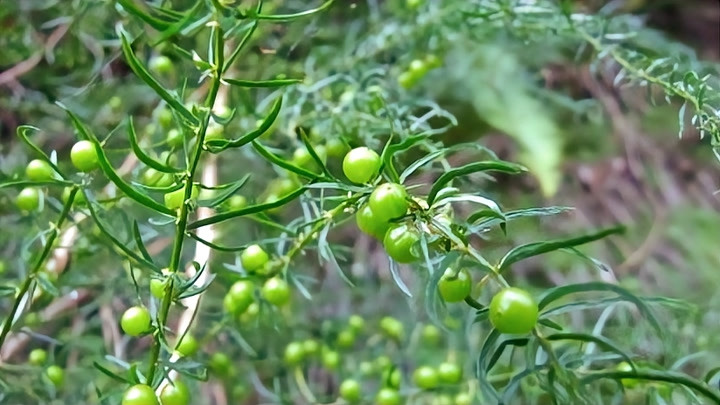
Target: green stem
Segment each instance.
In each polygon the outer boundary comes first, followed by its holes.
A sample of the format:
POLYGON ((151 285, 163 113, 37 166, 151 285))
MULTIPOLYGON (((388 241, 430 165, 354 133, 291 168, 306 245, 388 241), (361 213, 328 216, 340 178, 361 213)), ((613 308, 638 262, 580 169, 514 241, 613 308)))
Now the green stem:
MULTIPOLYGON (((173 274, 179 272, 183 245, 190 212, 187 202, 191 197, 194 180, 203 150, 204 140, 211 116, 210 112, 214 105, 221 85, 219 73, 213 79, 210 91, 205 101, 205 106, 208 110, 202 122, 200 127, 193 157, 185 177, 184 194, 184 202, 179 210, 169 267, 169 271, 173 274)), ((154 379, 161 348, 161 332, 167 320, 174 290, 174 279, 171 278, 165 291, 158 316, 158 328, 155 333, 153 347, 151 351, 147 382, 151 383, 154 379)))
POLYGON ((32 269, 23 283, 14 301, 7 318, 3 324, 0 333, 0 349, 9 333, 13 322, 20 307, 21 301, 30 288, 34 279, 52 250, 54 242, 59 234, 59 230, 68 216, 76 195, 79 189, 78 186, 74 186, 71 190, 70 194, 65 204, 58 220, 56 224, 54 224, 43 250, 32 269))

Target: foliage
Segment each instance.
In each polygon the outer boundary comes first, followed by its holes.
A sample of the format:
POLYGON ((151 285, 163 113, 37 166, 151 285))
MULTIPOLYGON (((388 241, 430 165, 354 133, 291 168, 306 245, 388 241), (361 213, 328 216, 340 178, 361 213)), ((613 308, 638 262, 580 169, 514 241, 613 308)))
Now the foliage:
POLYGON ((572 114, 590 116, 589 104, 539 90, 532 72, 552 59, 589 65, 594 72, 614 69, 616 87, 646 88, 650 101, 661 96, 678 105, 681 136, 687 120, 715 145, 720 139, 720 117, 715 66, 698 62, 689 52, 639 24, 637 16, 582 12, 571 2, 505 0, 449 1, 283 2, 86 0, 64 4, 48 2, 9 5, 2 18, 19 13, 3 42, 51 29, 68 41, 10 47, 6 61, 15 64, 43 49, 55 75, 43 75, 44 65, 27 74, 39 84, 12 106, 29 124, 16 127, 24 153, 52 168, 26 179, 24 164, 8 159, 3 166, 3 253, 0 346, 0 403, 116 403, 141 394, 190 391, 191 403, 221 403, 201 392, 221 392, 229 403, 334 403, 340 394, 346 401, 424 403, 621 403, 719 403, 717 357, 703 357, 699 342, 685 354, 673 350, 677 322, 699 316, 698 308, 683 301, 643 293, 603 279, 612 268, 582 251, 585 245, 626 232, 620 224, 572 235, 526 238, 522 226, 538 227, 541 219, 562 222, 568 207, 521 207, 494 185, 516 176, 535 175, 543 197, 557 194, 567 132, 555 117, 557 104, 570 105, 572 114), (455 139, 461 100, 486 124, 513 137, 521 149, 521 165, 502 159, 475 139, 455 139), (554 259, 561 252, 588 266, 587 279, 549 286, 532 283, 514 271, 523 262, 554 259), (506 334, 496 328, 501 309, 488 308, 497 292, 519 285, 524 306, 538 307, 523 319, 530 333, 506 334), (471 276, 474 286, 467 298, 444 302, 437 285, 460 274, 471 276), (358 146, 378 152, 364 165, 371 173, 343 174, 343 156, 358 146), (51 142, 69 127, 83 147, 81 156, 51 142), (24 188, 40 191, 37 203, 14 205, 11 199, 24 188), (361 226, 373 234, 357 236, 355 215, 365 209, 361 226), (383 199, 375 190, 397 190, 383 199))

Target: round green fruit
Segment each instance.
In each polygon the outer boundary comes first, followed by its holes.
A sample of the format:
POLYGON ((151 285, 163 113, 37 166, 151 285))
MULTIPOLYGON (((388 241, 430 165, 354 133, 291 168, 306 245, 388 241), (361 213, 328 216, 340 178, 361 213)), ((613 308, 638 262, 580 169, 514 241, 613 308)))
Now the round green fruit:
POLYGON ((188 405, 190 402, 190 392, 187 386, 181 381, 173 381, 173 384, 167 384, 162 390, 159 396, 160 402, 161 405, 188 405))
POLYGON ((274 277, 267 280, 262 287, 262 296, 270 303, 278 307, 283 306, 289 302, 291 297, 291 293, 290 288, 286 281, 278 277, 274 277))
POLYGON ((341 139, 337 138, 334 138, 327 141, 325 145, 326 150, 329 157, 339 157, 343 156, 347 153, 349 148, 347 144, 341 139))
POLYGON ((356 214, 356 222, 359 229, 363 232, 376 238, 377 239, 382 240, 390 226, 390 222, 378 218, 373 212, 368 205, 361 207, 356 214))
POLYGON ((427 73, 429 69, 427 65, 422 59, 416 59, 411 61, 408 67, 408 71, 417 78, 421 78, 427 73))
POLYGON ((181 338, 183 339, 176 345, 175 351, 179 354, 184 357, 188 357, 193 355, 197 352, 199 348, 199 344, 195 338, 191 334, 187 334, 181 338))
POLYGON ((246 207, 247 205, 247 198, 241 195, 234 195, 227 200, 227 206, 229 210, 238 210, 246 207))
POLYGON ((245 312, 254 301, 254 295, 255 287, 254 283, 248 280, 239 280, 233 284, 223 300, 224 307, 230 314, 240 314, 245 312))
POLYGON ((60 367, 56 365, 51 365, 46 370, 46 374, 48 378, 53 384, 55 387, 59 387, 63 385, 65 377, 64 370, 60 367))
POLYGON ((472 403, 472 398, 470 394, 463 392, 459 393, 455 396, 455 405, 471 405, 472 403))
POLYGON ((415 252, 415 246, 419 243, 420 239, 418 232, 406 224, 397 224, 392 226, 387 232, 383 240, 383 244, 388 255, 395 261, 399 263, 411 263, 417 260, 418 256, 415 252))
MULTIPOLYGON (((164 203, 167 208, 172 209, 177 209, 181 208, 184 202, 185 190, 184 186, 180 189, 164 194, 164 203)), ((198 198, 199 192, 199 187, 193 184, 191 191, 190 199, 193 200, 198 198)))
POLYGON ((26 176, 29 180, 36 181, 43 181, 52 180, 54 177, 54 170, 50 164, 43 160, 38 159, 34 159, 27 164, 25 171, 26 176))
POLYGON ((448 362, 444 362, 439 365, 437 370, 438 376, 441 382, 445 384, 457 384, 461 382, 463 373, 461 368, 457 364, 448 362))
POLYGON ((300 342, 292 342, 287 345, 285 349, 284 356, 285 362, 291 365, 298 365, 304 360, 305 356, 304 345, 300 342))
POLYGON ((343 159, 343 171, 345 175, 351 182, 363 184, 368 182, 376 177, 381 165, 381 160, 379 155, 372 150, 366 147, 358 147, 348 152, 343 159))
POLYGON ((424 390, 428 390, 436 388, 439 384, 439 377, 437 372, 434 368, 427 366, 423 366, 416 369, 413 374, 413 381, 415 385, 424 390))
POLYGON ((150 59, 148 66, 150 70, 157 74, 162 75, 166 75, 171 73, 174 69, 173 62, 166 56, 162 55, 158 55, 150 59))
POLYGON ((340 397, 346 401, 352 403, 356 403, 360 401, 362 396, 361 387, 360 383, 356 380, 352 379, 347 379, 340 384, 339 391, 340 397))
POLYGON ((121 327, 124 333, 131 336, 139 336, 147 332, 151 329, 151 317, 149 312, 144 306, 133 306, 135 307, 128 308, 121 317, 121 327))
POLYGON ((168 145, 172 148, 179 148, 183 146, 184 142, 184 136, 180 130, 176 129, 170 129, 167 134, 166 140, 168 145))
POLYGON ((312 339, 308 339, 304 341, 303 342, 303 349, 305 353, 306 356, 310 357, 316 355, 320 350, 320 346, 319 344, 316 340, 312 339))
POLYGON ((29 353, 28 360, 31 365, 39 366, 45 363, 47 359, 47 353, 45 350, 41 349, 34 349, 29 353))
POLYGON ((249 246, 242 252, 241 257, 241 263, 244 269, 249 272, 254 272, 262 269, 269 260, 269 256, 263 249, 263 248, 256 244, 249 246))
POLYGON ((397 390, 390 388, 381 388, 378 392, 375 399, 375 405, 400 405, 402 402, 402 398, 400 394, 397 390))
POLYGON ((470 294, 472 286, 472 279, 469 272, 464 268, 457 273, 454 269, 448 268, 438 282, 438 289, 442 298, 447 302, 461 302, 470 294))
POLYGON ((357 333, 361 332, 364 328, 365 322, 363 318, 361 316, 357 315, 351 315, 348 320, 348 325, 353 332, 357 333))
POLYGON ((336 339, 336 344, 338 348, 344 349, 348 349, 354 346, 355 342, 355 333, 350 329, 346 329, 339 332, 336 339))
POLYGON ((368 201, 368 205, 377 219, 387 221, 404 216, 408 209, 409 205, 408 198, 408 194, 406 190, 402 185, 394 183, 384 183, 375 188, 371 194, 368 201))
POLYGON ((398 320, 392 317, 383 317, 380 322, 380 327, 383 332, 389 337, 397 340, 401 340, 404 335, 404 327, 402 323, 398 320))
POLYGON ((322 355, 322 363, 327 369, 332 370, 337 369, 340 363, 340 355, 338 352, 330 350, 323 350, 322 355))
POLYGON ((439 344, 442 338, 442 334, 439 328, 431 324, 428 324, 423 327, 421 337, 422 335, 422 340, 424 344, 431 345, 435 345, 439 344))
POLYGON ((121 405, 159 405, 157 397, 154 391, 150 386, 143 384, 137 384, 126 390, 122 398, 121 405))
POLYGON ((489 308, 489 317, 490 321, 495 328, 502 333, 513 334, 525 334, 530 332, 535 326, 537 322, 539 313, 538 306, 535 300, 527 291, 514 287, 510 287, 502 290, 495 295, 492 299, 489 308))
POLYGON ((232 365, 230 358, 224 353, 220 352, 214 352, 208 362, 209 369, 216 375, 222 377, 228 376, 232 365))
POLYGON ((166 284, 166 280, 152 278, 150 281, 150 289, 151 293, 155 298, 160 299, 164 299, 166 284))
POLYGON ((32 187, 27 187, 20 191, 16 198, 16 205, 20 210, 28 212, 35 211, 39 208, 41 195, 40 191, 36 188, 32 187))
POLYGON ((95 169, 99 166, 99 159, 94 145, 92 142, 85 140, 81 140, 74 144, 70 153, 71 162, 80 172, 89 172, 95 169))

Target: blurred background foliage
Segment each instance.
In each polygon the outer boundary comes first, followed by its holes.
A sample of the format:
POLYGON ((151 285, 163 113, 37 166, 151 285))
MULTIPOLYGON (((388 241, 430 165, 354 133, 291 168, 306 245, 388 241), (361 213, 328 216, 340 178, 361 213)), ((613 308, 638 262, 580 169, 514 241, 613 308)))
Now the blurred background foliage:
MULTIPOLYGON (((508 225, 508 237, 491 233, 483 244, 488 250, 619 223, 628 225, 628 232, 582 250, 614 268, 601 276, 639 293, 683 299, 695 305, 691 311, 663 316, 668 339, 660 346, 630 313, 612 319, 605 331, 628 347, 647 348, 638 354, 670 367, 687 354, 697 354, 677 366, 697 375, 720 363, 720 271, 720 257, 717 253, 718 201, 715 194, 720 165, 713 153, 714 133, 701 137, 683 100, 673 96, 667 104, 662 86, 646 86, 624 74, 608 49, 618 43, 638 70, 652 72, 647 64, 663 58, 658 75, 674 70, 681 84, 686 72, 694 71, 715 89, 720 88, 720 8, 716 0, 512 1, 425 0, 412 7, 404 0, 338 1, 326 12, 301 24, 265 24, 233 68, 236 78, 263 79, 281 75, 304 78, 304 83, 287 91, 280 119, 263 140, 288 158, 299 145, 298 128, 306 130, 319 145, 340 137, 354 146, 365 144, 378 151, 388 136, 387 120, 372 114, 378 103, 388 102, 404 132, 449 127, 441 137, 446 146, 471 141, 487 146, 503 159, 521 161, 533 176, 477 178, 470 185, 483 188, 506 209, 548 205, 573 206, 573 211, 545 220, 522 220, 508 225), (412 60, 432 54, 440 57, 442 65, 408 87, 397 82, 412 60), (561 5, 596 17, 576 20, 595 38, 594 28, 613 34, 597 49, 559 13, 561 5)), ((130 17, 117 2, 102 0, 29 0, 3 3, 0 12, 0 180, 18 177, 31 157, 14 133, 21 123, 43 129, 33 140, 65 157, 76 137, 63 111, 53 103, 60 101, 79 115, 107 140, 109 155, 119 167, 129 150, 120 122, 130 113, 149 150, 164 138, 169 128, 158 121, 164 107, 152 92, 138 81, 121 57, 115 26, 120 23, 133 34, 157 40, 160 34, 130 17)), ((421 306, 420 297, 395 307, 387 303, 404 301, 389 278, 383 249, 349 225, 332 235, 332 243, 344 247, 350 274, 368 279, 377 287, 371 300, 366 289, 349 289, 332 270, 320 268, 313 256, 295 263, 307 271, 307 286, 315 297, 309 309, 295 308, 297 323, 313 324, 356 311, 371 317, 385 315, 388 308, 409 327, 426 320, 422 312, 412 316, 409 308, 421 306), (322 294, 323 290, 347 292, 343 294, 322 294)), ((124 298, 132 295, 125 268, 107 245, 97 244, 98 234, 88 225, 74 247, 72 270, 64 274, 60 296, 74 290, 89 295, 75 311, 86 315, 111 308, 118 312, 124 298)), ((77 317, 71 312, 40 326, 37 337, 40 342, 48 335, 67 344, 57 354, 76 366, 69 371, 74 378, 97 372, 81 353, 106 354, 102 334, 76 335, 78 330, 102 329, 105 317, 77 317)), ((598 279, 596 269, 570 255, 554 254, 516 264, 512 277, 537 288, 598 279)), ((26 236, 44 225, 45 217, 32 221, 16 214, 10 192, 0 193, 0 250, 8 265, 0 279, 11 280, 24 272, 26 236)), ((244 148, 219 156, 220 178, 230 181, 251 167, 254 174, 244 192, 250 201, 260 201, 272 192, 264 178, 279 175, 244 148)), ((225 132, 231 135, 255 128, 277 94, 262 90, 238 90, 228 94, 228 105, 238 111, 225 132)), ((173 73, 164 78, 169 86, 195 85, 201 75, 190 60, 168 43, 156 48, 140 47, 136 52, 144 61, 163 53, 173 61, 173 73)), ((233 221, 218 228, 221 233, 238 235, 237 245, 257 240, 271 247, 277 236, 250 222, 233 221)), ((234 253, 214 257, 220 283, 210 289, 212 297, 233 279, 234 253)), ((291 12, 307 8, 306 1, 266 1, 266 12, 291 12)), ((596 328, 600 312, 590 311, 571 320, 578 329, 596 328)), ((208 326, 220 310, 220 300, 207 299, 200 322, 208 326)), ((208 40, 203 35, 173 38, 188 49, 202 49, 208 40)), ((123 203, 107 213, 110 223, 126 222, 123 203)), ((277 215, 288 220, 302 214, 308 206, 297 204, 277 215)), ((435 169, 410 180, 414 184, 426 183, 440 174, 435 169)), ((456 165, 478 158, 469 151, 452 156, 456 165)), ((191 8, 194 1, 165 1, 180 11, 191 8)), ((159 253, 168 241, 167 234, 152 235, 159 253)), ((131 177, 142 182, 142 168, 130 165, 131 177)), ((718 108, 718 94, 706 91, 707 102, 718 108)), ((262 341, 262 334, 245 337, 251 347, 262 341)), ((97 199, 112 199, 97 182, 97 199)), ((114 353, 145 349, 120 345, 114 353)), ((237 386, 252 385, 249 377, 237 386)))

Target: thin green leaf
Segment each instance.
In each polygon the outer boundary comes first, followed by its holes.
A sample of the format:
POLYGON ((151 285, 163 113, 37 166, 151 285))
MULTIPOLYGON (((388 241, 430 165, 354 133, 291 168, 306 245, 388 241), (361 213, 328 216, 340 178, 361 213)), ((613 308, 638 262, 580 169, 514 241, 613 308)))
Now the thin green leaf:
MULTIPOLYGON (((227 59, 222 69, 222 73, 225 73, 234 62, 240 54, 241 51, 243 50, 254 33, 258 25, 258 21, 254 21, 248 30, 235 48, 231 54, 227 59)), ((261 6, 263 2, 258 2, 258 11, 261 6)))
POLYGON ((578 381, 582 384, 588 384, 603 379, 611 379, 615 380, 630 379, 654 381, 659 381, 682 385, 695 391, 701 394, 715 403, 720 405, 720 395, 701 381, 679 372, 644 369, 635 372, 631 371, 605 371, 593 372, 585 376, 578 381))
POLYGON ((335 0, 329 0, 317 8, 316 8, 292 14, 279 14, 275 15, 253 14, 248 15, 247 17, 252 19, 259 20, 265 20, 279 22, 285 22, 304 17, 312 15, 320 12, 330 7, 335 0))
POLYGON ((149 262, 154 264, 152 257, 147 250, 143 241, 141 234, 139 230, 138 222, 135 220, 133 220, 133 227, 132 227, 135 243, 142 256, 149 262))
POLYGON ((121 39, 122 49, 128 64, 135 74, 157 93, 163 100, 183 117, 192 125, 198 125, 199 121, 180 101, 169 93, 142 65, 135 55, 131 47, 125 32, 120 28, 118 33, 121 39))
POLYGON ((601 239, 614 234, 623 233, 626 227, 618 226, 617 227, 609 228, 590 234, 574 238, 554 240, 542 242, 531 243, 518 246, 509 251, 500 261, 498 266, 500 272, 514 263, 531 257, 565 248, 574 247, 601 239))
POLYGON ((446 172, 438 178, 432 186, 427 198, 428 204, 432 205, 438 192, 447 184, 454 179, 458 177, 467 175, 472 173, 488 171, 497 171, 514 174, 520 173, 526 170, 524 167, 510 162, 501 161, 483 161, 469 164, 446 172))
POLYGON ((100 371, 100 372, 113 379, 121 382, 125 384, 131 384, 132 382, 124 377, 121 376, 111 371, 100 364, 96 361, 93 361, 93 363, 94 367, 100 371))
POLYGON ((301 79, 285 79, 263 80, 243 80, 239 79, 223 78, 222 81, 228 84, 235 86, 246 88, 274 88, 292 85, 295 84, 303 82, 301 79))
POLYGON ((138 158, 141 161, 150 167, 160 172, 173 174, 181 172, 183 170, 168 166, 154 159, 144 152, 142 147, 139 145, 136 132, 134 126, 132 117, 128 117, 128 132, 129 138, 133 152, 138 158))
POLYGON ((232 140, 213 139, 205 142, 206 145, 211 148, 210 152, 218 152, 226 149, 230 147, 236 148, 252 142, 269 130, 279 115, 282 106, 283 98, 279 96, 275 101, 271 110, 271 111, 258 128, 236 139, 232 140))
POLYGON ((551 320, 547 319, 541 319, 537 322, 542 325, 556 330, 561 331, 563 330, 562 326, 555 322, 551 320))
POLYGON ((114 246, 119 249, 122 253, 137 264, 160 274, 160 269, 155 266, 154 263, 148 261, 127 247, 127 243, 122 242, 106 229, 107 227, 97 214, 97 212, 93 207, 93 203, 87 198, 90 197, 86 195, 88 209, 96 225, 101 232, 103 234, 110 239, 114 246))
POLYGON ((312 144, 304 129, 300 128, 300 131, 299 131, 301 139, 305 146, 307 150, 315 162, 318 167, 320 167, 325 176, 331 179, 336 179, 330 172, 325 163, 319 156, 312 145, 312 144))
POLYGON ((167 29, 171 26, 171 23, 162 20, 145 13, 138 7, 135 4, 132 0, 117 0, 118 2, 127 12, 143 21, 155 29, 159 31, 163 31, 167 29))
POLYGON ((332 224, 330 221, 322 230, 318 238, 318 254, 323 261, 330 263, 344 282, 351 287, 355 287, 355 285, 349 277, 345 273, 339 264, 327 240, 328 234, 332 224))
POLYGON ((497 329, 493 327, 483 343, 478 357, 476 370, 478 374, 478 378, 481 386, 482 392, 493 396, 498 401, 500 398, 498 393, 494 386, 488 381, 486 368, 484 365, 485 359, 487 359, 491 350, 494 346, 501 334, 497 329))
POLYGON ((166 41, 173 36, 180 32, 189 25, 190 22, 193 21, 196 14, 204 5, 204 3, 198 0, 193 7, 184 14, 183 18, 176 22, 171 25, 162 31, 160 37, 150 45, 154 48, 166 41))
POLYGON ((45 152, 31 141, 28 136, 28 131, 40 131, 40 129, 32 126, 26 125, 22 125, 17 128, 16 133, 26 145, 32 149, 41 159, 49 164, 53 169, 57 173, 64 178, 64 177, 56 164, 45 153, 45 152))
POLYGON ((516 338, 514 339, 509 339, 505 340, 500 343, 490 359, 486 367, 486 372, 489 372, 494 366, 500 358, 504 351, 507 346, 523 347, 528 344, 530 338, 516 338))
POLYGON ((661 333, 662 329, 658 321, 654 316, 648 306, 640 299, 625 289, 617 285, 601 282, 589 282, 587 283, 573 284, 556 287, 546 290, 539 301, 538 307, 541 310, 551 303, 561 298, 574 293, 597 291, 609 291, 614 292, 626 300, 635 304, 638 309, 649 321, 656 330, 661 333))
POLYGON ((216 274, 210 274, 207 281, 202 286, 198 287, 192 286, 184 290, 178 294, 178 299, 183 299, 191 297, 202 293, 207 290, 216 276, 216 274))
POLYGON ((76 184, 68 181, 57 180, 39 181, 34 181, 22 180, 20 181, 13 181, 4 183, 0 183, 0 188, 16 188, 33 187, 52 186, 71 187, 76 184))
MULTIPOLYGON (((561 314, 570 312, 587 310, 592 309, 601 309, 606 308, 610 305, 628 300, 621 297, 613 297, 599 300, 587 300, 575 301, 549 309, 541 314, 542 317, 561 314)), ((637 297, 643 302, 649 305, 655 304, 664 306, 675 309, 689 312, 693 309, 692 305, 680 300, 663 297, 637 297)))
POLYGON ((282 206, 292 201, 306 191, 304 186, 300 188, 275 201, 271 202, 249 206, 238 210, 224 212, 189 224, 187 229, 190 230, 224 221, 230 219, 258 213, 282 206))
POLYGON ((413 296, 409 289, 400 276, 398 264, 389 257, 389 265, 392 278, 395 283, 398 287, 407 297, 412 298, 413 296))
POLYGON ((245 185, 251 174, 247 174, 240 179, 232 183, 227 184, 223 187, 224 191, 213 198, 208 200, 199 200, 198 203, 200 206, 211 207, 215 207, 222 203, 231 197, 240 189, 245 185))
POLYGON ((311 180, 315 180, 321 176, 319 175, 299 167, 275 155, 262 146, 259 142, 252 141, 253 146, 259 154, 271 163, 277 166, 301 176, 311 180))
POLYGON ((229 252, 234 252, 241 251, 246 249, 248 245, 241 245, 232 247, 228 246, 220 245, 206 240, 200 237, 196 234, 189 231, 186 235, 207 246, 215 250, 229 252))
POLYGON ((710 384, 711 379, 720 372, 720 366, 718 367, 716 367, 708 371, 705 376, 704 381, 708 384, 710 384))
POLYGON ((603 336, 580 333, 557 333, 546 337, 546 339, 552 341, 569 340, 585 342, 591 342, 603 348, 620 355, 635 371, 636 367, 631 357, 624 352, 609 339, 603 336))
POLYGON ((399 153, 409 149, 419 143, 428 138, 429 134, 421 134, 408 137, 401 142, 396 144, 391 144, 393 136, 389 138, 381 154, 381 160, 384 168, 380 169, 385 171, 393 182, 400 183, 400 178, 394 166, 392 159, 399 153))
POLYGON ((126 195, 140 204, 159 212, 171 216, 175 216, 174 211, 157 202, 148 196, 140 192, 122 179, 115 171, 108 160, 100 143, 96 136, 84 125, 74 113, 60 104, 65 110, 71 119, 73 125, 84 138, 89 140, 94 145, 100 166, 105 175, 126 195))

